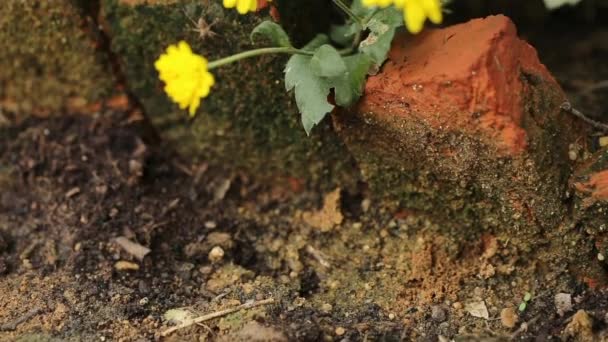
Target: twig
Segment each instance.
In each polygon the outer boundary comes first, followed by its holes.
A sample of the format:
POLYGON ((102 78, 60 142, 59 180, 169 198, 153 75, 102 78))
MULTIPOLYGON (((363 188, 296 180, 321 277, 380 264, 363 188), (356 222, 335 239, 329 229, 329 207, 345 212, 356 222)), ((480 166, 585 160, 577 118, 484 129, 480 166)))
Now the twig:
POLYGON ((12 331, 16 330, 17 326, 27 321, 33 317, 37 315, 43 311, 41 308, 34 308, 23 315, 12 321, 13 322, 6 323, 0 326, 0 331, 12 331))
POLYGON ((603 80, 591 86, 590 86, 579 92, 581 94, 585 94, 593 92, 604 88, 608 88, 608 80, 603 80))
POLYGON ((533 324, 540 318, 540 316, 536 316, 526 322, 523 322, 517 330, 511 335, 511 340, 514 340, 519 334, 527 332, 527 329, 533 324))
POLYGON ((361 27, 365 27, 364 26, 362 19, 357 16, 342 0, 333 0, 333 3, 338 7, 346 14, 355 22, 359 24, 361 27))
POLYGON ((245 310, 260 306, 266 305, 274 303, 274 299, 271 298, 259 301, 255 301, 243 304, 233 308, 222 310, 209 314, 201 316, 161 332, 160 336, 164 338, 175 331, 192 326, 192 325, 197 324, 217 318, 222 317, 227 315, 241 310, 245 310))
POLYGON ((562 103, 560 107, 560 109, 573 115, 577 117, 593 127, 604 132, 608 132, 608 124, 605 124, 594 120, 589 118, 579 111, 577 109, 573 108, 570 102, 566 101, 566 102, 562 103))
POLYGON ((228 290, 212 298, 211 301, 212 303, 217 302, 221 299, 225 297, 231 293, 230 289, 228 289, 228 290))
POLYGON ((322 266, 326 268, 330 268, 331 264, 324 258, 323 254, 312 246, 311 245, 307 245, 306 250, 309 254, 319 262, 322 266))
POLYGON ((211 328, 207 325, 203 323, 197 323, 196 325, 200 326, 206 329, 211 336, 215 337, 215 334, 211 328))

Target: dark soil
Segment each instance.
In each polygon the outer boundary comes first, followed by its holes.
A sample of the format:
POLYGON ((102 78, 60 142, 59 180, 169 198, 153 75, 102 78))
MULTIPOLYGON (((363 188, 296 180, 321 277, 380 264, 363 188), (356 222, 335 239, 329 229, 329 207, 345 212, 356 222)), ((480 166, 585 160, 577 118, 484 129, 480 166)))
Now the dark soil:
MULTIPOLYGON (((602 288, 591 289, 568 275, 568 268, 544 270, 541 264, 520 257, 516 247, 487 235, 478 240, 462 242, 442 235, 433 218, 416 212, 396 211, 388 204, 371 201, 364 187, 339 191, 337 208, 319 207, 337 195, 318 192, 317 187, 296 179, 280 179, 272 184, 256 182, 255 175, 241 173, 227 174, 211 163, 194 164, 173 153, 169 146, 147 144, 127 113, 104 111, 86 116, 62 116, 49 119, 28 119, 16 125, 0 123, 0 341, 102 340, 131 341, 155 340, 172 324, 164 319, 166 312, 177 308, 197 316, 249 302, 273 298, 275 303, 235 313, 172 333, 167 340, 256 340, 329 340, 357 341, 386 340, 545 340, 556 337, 583 339, 588 336, 605 337, 608 323, 608 293, 602 288), (152 250, 140 261, 114 241, 121 235, 152 250), (572 309, 559 316, 553 299, 558 292, 572 296, 572 309), (513 308, 520 318, 511 329, 500 320, 502 309, 513 308), (585 309, 593 326, 568 325, 578 309, 585 309), (488 311, 488 319, 473 316, 469 305, 483 302, 488 311), (522 311, 518 309, 527 291, 533 296, 522 311), (210 250, 219 246, 225 253, 222 258, 210 250), (125 263, 131 270, 120 269, 125 263)), ((538 41, 541 55, 580 108, 602 120, 608 113, 605 88, 589 89, 608 79, 608 40, 604 31, 560 35, 557 43, 548 38, 538 41), (547 46, 573 46, 570 54, 547 46)))

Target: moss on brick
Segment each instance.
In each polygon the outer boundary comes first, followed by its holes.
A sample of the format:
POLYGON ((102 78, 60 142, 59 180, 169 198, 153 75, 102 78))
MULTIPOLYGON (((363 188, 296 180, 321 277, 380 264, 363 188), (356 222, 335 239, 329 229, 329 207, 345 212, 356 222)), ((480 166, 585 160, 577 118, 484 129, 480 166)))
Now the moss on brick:
POLYGON ((356 179, 355 171, 343 145, 333 132, 328 121, 315 129, 311 137, 307 137, 300 123, 300 118, 291 95, 285 92, 282 74, 287 56, 266 56, 247 60, 213 70, 217 81, 209 97, 204 100, 195 119, 190 121, 186 113, 170 102, 164 93, 153 64, 166 47, 181 40, 187 41, 195 51, 212 60, 254 47, 248 38, 251 30, 264 19, 268 19, 267 11, 243 16, 232 10, 225 10, 218 1, 211 1, 206 5, 199 1, 183 1, 166 5, 125 5, 116 0, 103 0, 102 11, 112 42, 112 49, 120 58, 129 88, 143 104, 147 114, 165 139, 169 140, 186 156, 220 162, 231 167, 243 169, 262 177, 273 177, 280 174, 321 181, 328 185, 335 184, 338 179, 356 179), (201 16, 208 22, 217 22, 213 27, 218 36, 202 40, 198 37, 185 13, 196 20, 201 16))
POLYGON ((46 114, 56 111, 70 104, 84 104, 101 99, 112 91, 114 80, 104 54, 97 50, 93 38, 86 32, 83 18, 77 8, 68 0, 40 1, 27 1, 7 0, 0 7, 0 40, 3 48, 0 53, 0 106, 7 110, 23 113, 37 112, 46 114))

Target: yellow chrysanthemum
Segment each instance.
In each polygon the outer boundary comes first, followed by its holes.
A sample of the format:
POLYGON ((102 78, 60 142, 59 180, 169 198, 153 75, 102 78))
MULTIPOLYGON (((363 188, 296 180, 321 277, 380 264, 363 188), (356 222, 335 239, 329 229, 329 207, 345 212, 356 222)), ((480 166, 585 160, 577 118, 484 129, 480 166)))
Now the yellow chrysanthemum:
POLYGON ((395 0, 364 0, 362 1, 363 5, 364 5, 368 7, 375 7, 373 6, 382 7, 387 7, 395 2, 393 1, 395 0))
POLYGON ((159 73, 159 77, 165 84, 164 90, 173 101, 178 104, 181 109, 188 108, 191 116, 194 116, 202 98, 208 96, 210 89, 214 84, 215 80, 212 74, 208 71, 207 64, 207 60, 202 56, 193 53, 189 45, 186 42, 182 41, 175 45, 171 45, 166 49, 166 53, 161 55, 154 64, 159 73))
POLYGON ((421 31, 427 18, 432 22, 438 24, 442 21, 441 0, 363 0, 363 4, 367 6, 373 6, 386 7, 392 4, 403 11, 406 27, 412 33, 417 33, 421 31))
MULTIPOLYGON (((258 0, 223 0, 223 4, 225 8, 235 8, 236 6, 237 11, 241 14, 245 14, 249 12, 253 12, 257 10, 258 6, 258 0)), ((272 0, 267 0, 265 1, 269 2, 272 0)))

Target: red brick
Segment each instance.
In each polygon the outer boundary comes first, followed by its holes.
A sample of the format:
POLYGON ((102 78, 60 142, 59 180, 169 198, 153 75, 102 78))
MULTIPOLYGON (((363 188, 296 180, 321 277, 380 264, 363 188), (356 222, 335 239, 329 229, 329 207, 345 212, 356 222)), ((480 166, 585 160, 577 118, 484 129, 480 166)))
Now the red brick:
POLYGON ((447 229, 471 229, 475 227, 496 231, 525 228, 529 232, 555 227, 566 210, 563 203, 573 166, 568 154, 570 144, 585 140, 585 129, 573 116, 560 110, 560 106, 566 99, 564 92, 538 58, 534 48, 518 37, 513 23, 504 16, 493 16, 441 29, 429 30, 419 35, 400 35, 395 39, 387 61, 375 76, 369 77, 362 100, 351 109, 333 114, 336 130, 356 159, 364 177, 375 194, 397 200, 404 207, 428 212, 447 229))
POLYGON ((406 116, 422 120, 432 126, 462 131, 472 134, 480 132, 497 146, 501 152, 516 154, 526 149, 528 137, 522 125, 524 86, 520 79, 521 72, 532 73, 559 87, 544 65, 540 63, 534 48, 524 41, 518 38, 515 26, 507 17, 500 15, 470 21, 443 29, 428 30, 416 36, 398 36, 390 53, 389 58, 378 75, 370 77, 365 88, 365 95, 360 103, 359 112, 373 112, 379 115, 406 116))

